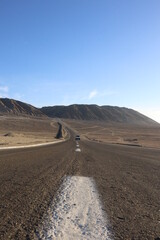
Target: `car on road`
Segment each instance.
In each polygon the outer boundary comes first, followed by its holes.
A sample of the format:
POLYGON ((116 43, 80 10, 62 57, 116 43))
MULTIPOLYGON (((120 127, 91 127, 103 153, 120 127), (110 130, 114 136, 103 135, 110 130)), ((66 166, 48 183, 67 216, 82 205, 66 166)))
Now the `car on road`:
POLYGON ((75 140, 80 140, 80 136, 78 135, 76 135, 75 140))

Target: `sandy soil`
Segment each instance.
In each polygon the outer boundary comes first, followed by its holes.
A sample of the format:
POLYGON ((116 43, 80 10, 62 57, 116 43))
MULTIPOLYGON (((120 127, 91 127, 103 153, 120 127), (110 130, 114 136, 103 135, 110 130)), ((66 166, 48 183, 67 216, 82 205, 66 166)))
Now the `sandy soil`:
POLYGON ((87 139, 93 141, 108 143, 120 144, 140 146, 147 147, 160 148, 160 126, 158 127, 150 127, 137 125, 117 124, 109 124, 104 122, 92 121, 85 121, 65 120, 65 122, 66 122, 80 134, 82 138, 87 139))
POLYGON ((58 126, 56 121, 48 119, 33 118, 13 117, 0 117, 0 147, 15 146, 43 143, 51 142, 56 140, 55 137, 57 133, 58 130, 58 126))

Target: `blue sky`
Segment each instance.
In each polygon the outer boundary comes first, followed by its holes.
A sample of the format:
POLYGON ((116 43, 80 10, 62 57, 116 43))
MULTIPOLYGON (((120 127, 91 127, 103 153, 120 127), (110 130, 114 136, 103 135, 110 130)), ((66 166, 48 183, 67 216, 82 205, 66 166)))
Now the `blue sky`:
POLYGON ((90 104, 122 106, 135 109, 153 118, 160 122, 160 11, 160 0, 154 0, 48 0, 0 0, 0 97, 9 97, 29 103, 37 107, 57 105, 67 105, 75 103, 86 103, 90 104))

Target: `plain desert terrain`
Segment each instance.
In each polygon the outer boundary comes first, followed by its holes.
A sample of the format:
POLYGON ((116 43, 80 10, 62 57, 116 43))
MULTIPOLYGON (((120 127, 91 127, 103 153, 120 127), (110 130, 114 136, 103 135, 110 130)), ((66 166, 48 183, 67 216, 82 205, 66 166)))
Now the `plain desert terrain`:
POLYGON ((33 144, 46 143, 56 141, 56 139, 55 138, 58 130, 58 126, 57 122, 51 119, 36 118, 18 117, 1 116, 0 119, 0 147, 19 146, 33 144))

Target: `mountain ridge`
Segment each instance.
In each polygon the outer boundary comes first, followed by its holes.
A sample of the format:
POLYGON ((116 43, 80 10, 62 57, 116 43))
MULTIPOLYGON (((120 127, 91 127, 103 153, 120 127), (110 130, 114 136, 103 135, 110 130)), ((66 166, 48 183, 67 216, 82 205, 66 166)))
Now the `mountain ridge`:
POLYGON ((37 108, 31 105, 17 100, 6 98, 0 98, 0 114, 3 115, 9 115, 26 116, 44 117, 46 116, 37 108))
POLYGON ((0 98, 0 115, 12 115, 21 116, 42 117, 61 118, 65 119, 88 120, 92 120, 103 121, 111 123, 111 122, 118 123, 136 124, 159 125, 159 123, 140 113, 132 109, 124 107, 112 106, 105 105, 101 106, 94 104, 74 104, 67 106, 62 105, 56 106, 52 106, 37 108, 31 105, 17 100, 6 98, 0 98))
POLYGON ((142 114, 132 109, 127 108, 123 107, 111 106, 106 105, 102 106, 99 106, 95 104, 87 105, 89 104, 71 104, 73 105, 65 106, 55 106, 43 107, 42 106, 41 111, 49 117, 55 118, 55 117, 67 119, 88 120, 97 120, 110 122, 138 124, 158 124, 157 122, 142 114))

